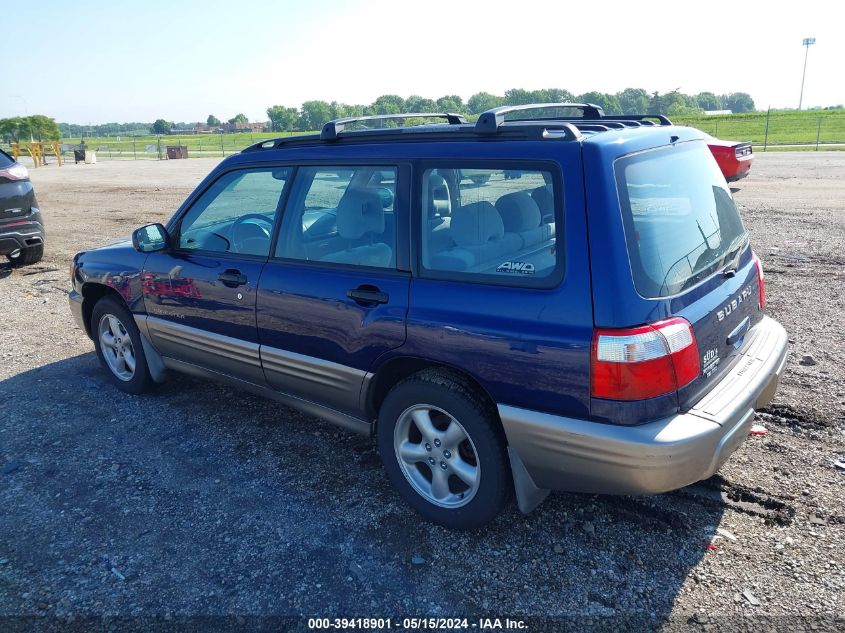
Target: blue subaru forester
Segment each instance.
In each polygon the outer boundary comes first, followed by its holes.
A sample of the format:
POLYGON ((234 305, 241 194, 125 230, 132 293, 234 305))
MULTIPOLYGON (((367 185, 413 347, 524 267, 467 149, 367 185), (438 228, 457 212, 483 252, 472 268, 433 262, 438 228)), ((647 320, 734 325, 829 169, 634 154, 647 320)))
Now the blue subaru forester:
POLYGON ((78 323, 94 341, 98 356, 116 387, 136 395, 165 379, 167 369, 215 379, 274 399, 357 432, 374 435, 389 479, 407 502, 428 519, 453 528, 476 528, 495 518, 514 491, 520 510, 530 512, 552 489, 615 494, 652 494, 679 488, 712 475, 746 437, 756 410, 771 400, 787 357, 787 337, 782 327, 764 315, 764 277, 727 185, 700 132, 654 116, 608 116, 590 104, 540 104, 493 109, 469 125, 460 115, 411 114, 332 121, 319 134, 265 141, 223 161, 192 193, 167 224, 141 227, 126 241, 79 254, 73 259, 70 305, 78 323))

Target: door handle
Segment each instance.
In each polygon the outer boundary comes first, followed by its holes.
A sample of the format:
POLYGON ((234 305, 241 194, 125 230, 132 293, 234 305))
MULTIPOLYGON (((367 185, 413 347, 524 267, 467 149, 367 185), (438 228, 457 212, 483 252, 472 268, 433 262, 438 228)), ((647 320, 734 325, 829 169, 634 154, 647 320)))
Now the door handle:
POLYGON ((746 317, 729 335, 726 341, 728 345, 736 345, 742 338, 746 334, 749 329, 750 323, 750 317, 746 317))
POLYGON ((238 270, 234 269, 229 269, 217 275, 219 280, 228 287, 235 287, 247 284, 247 277, 238 270))
POLYGON ((350 289, 347 293, 348 297, 359 303, 366 304, 386 304, 389 300, 389 295, 381 291, 376 286, 364 285, 354 289, 350 289))

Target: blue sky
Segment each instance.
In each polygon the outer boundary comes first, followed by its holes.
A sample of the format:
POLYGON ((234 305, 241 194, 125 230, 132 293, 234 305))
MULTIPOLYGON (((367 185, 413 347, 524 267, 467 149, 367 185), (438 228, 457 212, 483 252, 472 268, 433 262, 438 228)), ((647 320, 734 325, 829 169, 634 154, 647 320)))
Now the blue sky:
POLYGON ((666 3, 662 5, 613 2, 600 3, 606 19, 579 3, 539 2, 500 3, 489 1, 430 2, 316 0, 292 2, 150 0, 140 3, 81 0, 29 0, 4 6, 3 22, 19 34, 14 63, 4 62, 0 87, 0 117, 39 113, 67 122, 86 124, 110 121, 203 120, 211 112, 223 120, 243 111, 251 120, 264 120, 269 105, 297 106, 309 98, 368 104, 381 94, 460 95, 465 99, 481 90, 499 94, 512 87, 531 89, 557 87, 577 93, 592 90, 615 92, 630 86, 666 92, 679 87, 684 93, 749 91, 758 107, 797 107, 804 57, 801 39, 813 35, 818 43, 810 49, 804 100, 805 106, 845 103, 845 38, 841 37, 845 3, 808 1, 796 5, 746 0, 666 3), (30 46, 22 37, 35 24, 42 39, 38 46, 30 46))

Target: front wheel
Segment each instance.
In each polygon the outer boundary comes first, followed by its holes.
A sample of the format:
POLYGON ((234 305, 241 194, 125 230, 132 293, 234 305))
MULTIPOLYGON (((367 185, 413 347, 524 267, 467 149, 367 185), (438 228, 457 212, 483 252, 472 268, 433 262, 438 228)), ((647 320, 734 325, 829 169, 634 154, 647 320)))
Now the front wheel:
POLYGON ((377 435, 379 452, 390 480, 406 501, 428 520, 456 529, 471 529, 483 526, 498 515, 510 495, 511 483, 504 443, 495 410, 458 377, 436 370, 428 370, 417 374, 395 386, 387 396, 379 413, 377 435))
POLYGON ((107 371, 112 383, 121 390, 128 393, 139 394, 149 390, 154 384, 148 370, 140 333, 129 310, 115 297, 108 296, 99 300, 94 307, 91 318, 91 331, 94 337, 96 353, 101 364, 107 371))

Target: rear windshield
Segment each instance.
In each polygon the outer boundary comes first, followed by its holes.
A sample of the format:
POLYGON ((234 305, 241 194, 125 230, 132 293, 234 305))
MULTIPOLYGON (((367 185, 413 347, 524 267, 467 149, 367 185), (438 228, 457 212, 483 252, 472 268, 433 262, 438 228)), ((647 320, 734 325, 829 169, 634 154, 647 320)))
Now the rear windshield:
POLYGON ((747 240, 747 235, 725 180, 704 142, 691 142, 636 154, 617 160, 616 177, 634 283, 639 294, 649 299, 677 294, 705 279, 733 258, 747 240))
POLYGON ((13 159, 7 154, 0 149, 0 169, 8 167, 14 163, 13 159))

